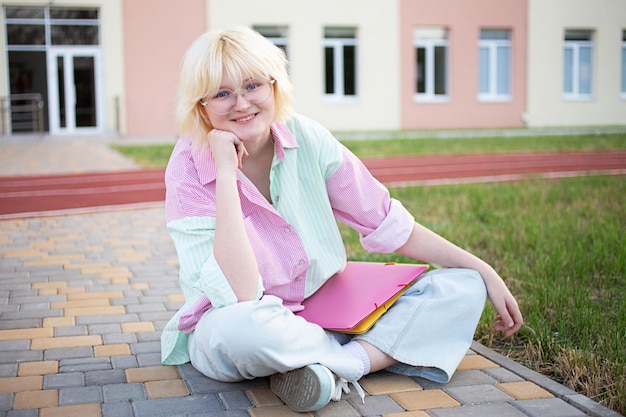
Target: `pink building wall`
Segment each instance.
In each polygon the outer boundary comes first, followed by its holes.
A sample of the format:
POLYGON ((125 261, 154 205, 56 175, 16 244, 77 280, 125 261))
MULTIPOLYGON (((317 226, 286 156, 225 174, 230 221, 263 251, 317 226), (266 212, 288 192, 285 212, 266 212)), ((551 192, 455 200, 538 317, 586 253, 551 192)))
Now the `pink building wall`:
POLYGON ((123 24, 125 71, 126 111, 126 135, 173 135, 177 134, 174 114, 175 94, 180 62, 185 50, 194 39, 206 30, 206 0, 185 0, 184 4, 177 0, 128 0, 123 2, 123 24))
POLYGON ((401 129, 434 129, 518 127, 524 127, 523 115, 526 107, 526 91, 525 87, 527 38, 526 30, 527 0, 400 0, 401 60, 401 110, 401 129), (441 103, 416 103, 413 97, 414 90, 415 56, 413 41, 413 29, 418 26, 442 26, 447 28, 449 36, 448 63, 448 101, 441 103), (507 29, 511 31, 512 100, 508 102, 478 102, 478 42, 482 28, 507 29))

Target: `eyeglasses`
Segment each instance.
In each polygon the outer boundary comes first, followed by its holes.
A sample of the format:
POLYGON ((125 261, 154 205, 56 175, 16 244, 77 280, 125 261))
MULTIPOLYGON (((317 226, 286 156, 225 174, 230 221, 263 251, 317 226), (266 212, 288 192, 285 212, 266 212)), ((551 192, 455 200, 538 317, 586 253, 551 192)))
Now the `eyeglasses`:
POLYGON ((241 89, 234 91, 227 89, 221 89, 215 94, 200 102, 201 105, 206 107, 213 113, 217 115, 227 115, 234 109, 237 99, 237 95, 241 94, 249 103, 258 104, 265 102, 270 97, 272 90, 272 86, 275 82, 274 78, 269 80, 265 78, 260 77, 248 80, 241 89))

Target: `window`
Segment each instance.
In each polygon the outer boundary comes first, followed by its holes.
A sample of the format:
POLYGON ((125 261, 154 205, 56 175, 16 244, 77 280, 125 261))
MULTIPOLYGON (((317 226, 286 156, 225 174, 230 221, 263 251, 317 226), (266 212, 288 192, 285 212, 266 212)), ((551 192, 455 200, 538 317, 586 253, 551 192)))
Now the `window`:
POLYGON ((5 7, 5 17, 7 37, 7 44, 11 50, 44 50, 46 45, 99 45, 99 18, 97 9, 82 8, 5 7))
POLYGON ((422 27, 414 29, 414 44, 416 57, 415 98, 420 101, 434 101, 447 99, 448 90, 447 83, 447 68, 448 34, 446 29, 437 27, 422 27))
POLYGON ((258 32, 277 46, 283 50, 286 56, 288 56, 287 53, 287 26, 253 26, 253 29, 258 32))
POLYGON ((592 63, 593 50, 592 31, 586 30, 566 30, 564 44, 564 57, 563 94, 566 99, 590 99, 592 94, 592 77, 593 61, 592 63))
POLYGON ((325 93, 326 97, 337 99, 354 98, 357 94, 356 63, 357 44, 356 35, 356 30, 352 28, 325 28, 324 48, 325 58, 325 93))
POLYGON ((626 30, 624 30, 622 34, 622 39, 621 56, 622 60, 621 71, 621 94, 623 98, 626 98, 626 30))
POLYGON ((511 99, 511 50, 510 31, 502 29, 483 29, 480 31, 479 52, 479 99, 486 101, 503 101, 511 99))

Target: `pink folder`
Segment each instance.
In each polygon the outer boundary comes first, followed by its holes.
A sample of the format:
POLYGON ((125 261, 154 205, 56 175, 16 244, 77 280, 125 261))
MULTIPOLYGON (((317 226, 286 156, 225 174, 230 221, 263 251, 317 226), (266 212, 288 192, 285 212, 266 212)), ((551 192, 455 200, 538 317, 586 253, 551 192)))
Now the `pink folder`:
POLYGON ((342 331, 348 333, 361 333, 367 330, 384 312, 396 298, 393 297, 403 291, 422 274, 428 269, 428 265, 418 264, 405 264, 349 261, 344 270, 334 275, 315 293, 303 302, 305 309, 295 314, 328 330, 342 331), (363 326, 358 326, 376 310, 378 314, 363 326))

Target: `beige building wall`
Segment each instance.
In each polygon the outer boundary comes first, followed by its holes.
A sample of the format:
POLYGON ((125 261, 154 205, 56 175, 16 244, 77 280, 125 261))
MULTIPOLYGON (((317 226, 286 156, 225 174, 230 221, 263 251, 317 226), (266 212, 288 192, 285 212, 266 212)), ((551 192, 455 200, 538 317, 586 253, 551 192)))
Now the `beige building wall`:
POLYGON ((400 124, 399 73, 399 55, 398 2, 386 0, 328 0, 308 1, 274 0, 269 7, 267 2, 248 0, 211 0, 207 9, 210 28, 233 24, 244 25, 250 27, 257 25, 283 25, 288 27, 288 52, 291 64, 290 72, 294 86, 295 100, 295 110, 319 121, 331 130, 355 130, 398 129, 400 124), (357 84, 358 98, 353 102, 333 102, 324 98, 324 56, 323 43, 325 26, 357 27, 357 84))
POLYGON ((529 20, 528 91, 527 125, 532 127, 546 126, 623 125, 626 121, 626 100, 620 97, 620 82, 622 33, 626 28, 626 1, 622 0, 529 0, 529 20), (588 100, 566 100, 563 95, 563 49, 564 35, 566 29, 583 29, 593 31, 593 61, 592 98, 588 100))

